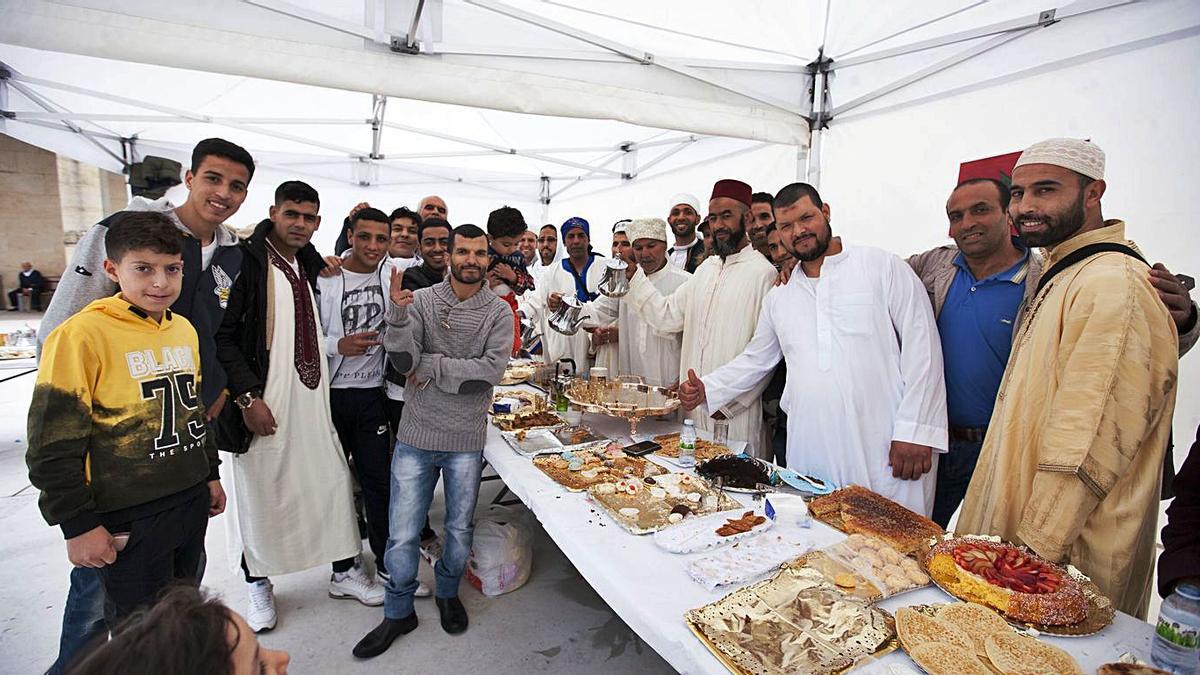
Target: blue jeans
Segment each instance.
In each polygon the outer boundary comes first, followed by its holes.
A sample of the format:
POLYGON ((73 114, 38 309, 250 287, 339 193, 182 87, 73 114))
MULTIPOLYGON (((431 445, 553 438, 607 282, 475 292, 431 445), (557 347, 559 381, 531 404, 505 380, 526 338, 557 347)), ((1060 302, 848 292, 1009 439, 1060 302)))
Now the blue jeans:
POLYGON ((982 448, 982 441, 968 441, 950 439, 948 452, 940 456, 937 468, 937 480, 935 490, 935 501, 931 518, 943 528, 947 527, 950 519, 964 499, 982 448))
POLYGON ((57 659, 47 672, 47 675, 58 675, 66 671, 67 667, 84 654, 85 650, 92 642, 106 637, 108 629, 105 619, 105 598, 99 572, 96 568, 74 567, 70 574, 70 586, 64 610, 60 641, 60 649, 57 659))
POLYGON ((390 533, 385 558, 386 568, 391 573, 384 604, 386 618, 401 619, 413 613, 413 600, 417 585, 420 534, 426 520, 440 472, 443 481, 446 503, 444 530, 445 539, 443 554, 434 567, 437 598, 456 597, 472 544, 475 512, 482 470, 482 450, 470 452, 449 452, 425 451, 397 441, 391 464, 390 512, 390 533))

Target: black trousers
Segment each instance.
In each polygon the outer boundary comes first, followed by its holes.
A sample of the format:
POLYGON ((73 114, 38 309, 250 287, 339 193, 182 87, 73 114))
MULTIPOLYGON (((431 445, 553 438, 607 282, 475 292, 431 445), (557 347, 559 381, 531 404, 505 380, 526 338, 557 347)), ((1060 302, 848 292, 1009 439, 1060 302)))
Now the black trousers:
MULTIPOLYGON (((41 311, 40 298, 43 288, 42 286, 31 287, 30 300, 30 308, 34 311, 41 311)), ((10 306, 15 309, 19 307, 19 297, 24 289, 19 288, 8 291, 8 297, 10 302, 10 306)))
POLYGON ((203 553, 210 501, 207 486, 201 486, 185 501, 155 514, 127 522, 106 524, 113 535, 129 532, 128 542, 112 564, 97 569, 108 601, 105 608, 105 619, 111 629, 140 606, 153 603, 162 590, 176 580, 184 580, 197 585, 196 574, 203 553))
POLYGON ((378 565, 382 565, 389 535, 389 524, 391 447, 390 443, 387 398, 382 388, 330 389, 332 420, 344 451, 352 458, 357 480, 361 488, 367 523, 369 544, 378 565))

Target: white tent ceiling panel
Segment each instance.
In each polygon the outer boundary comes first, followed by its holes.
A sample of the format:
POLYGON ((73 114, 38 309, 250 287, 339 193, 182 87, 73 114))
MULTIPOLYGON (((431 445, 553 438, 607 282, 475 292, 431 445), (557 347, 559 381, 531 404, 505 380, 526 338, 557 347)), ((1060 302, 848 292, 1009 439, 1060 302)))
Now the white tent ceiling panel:
MULTIPOLYGON (((571 117, 615 119, 648 126, 793 144, 806 143, 808 127, 800 116, 748 97, 768 98, 741 85, 723 88, 711 85, 709 76, 696 77, 668 67, 591 63, 560 76, 521 71, 489 58, 399 55, 374 42, 261 6, 287 4, 275 0, 221 1, 216 12, 206 5, 205 16, 181 16, 178 3, 129 2, 112 11, 108 3, 78 0, 70 4, 45 0, 1 0, 0 5, 0 42, 86 55, 379 94, 502 110, 571 117), (330 34, 319 39, 308 35, 313 30, 330 34), (747 92, 746 96, 731 93, 731 89, 747 92)), ((465 25, 486 33, 497 26, 496 17, 465 25)), ((490 15, 497 14, 469 4, 463 9, 490 15)), ((540 49, 541 39, 524 46, 540 49)), ((790 75, 801 84, 803 75, 790 75)), ((802 86, 780 88, 792 92, 802 86)))

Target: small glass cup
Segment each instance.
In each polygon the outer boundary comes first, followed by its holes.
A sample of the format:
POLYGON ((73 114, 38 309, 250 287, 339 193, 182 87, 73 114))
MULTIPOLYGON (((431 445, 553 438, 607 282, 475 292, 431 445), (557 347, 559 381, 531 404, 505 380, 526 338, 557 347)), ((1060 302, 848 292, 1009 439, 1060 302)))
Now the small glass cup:
POLYGON ((717 445, 728 446, 728 423, 724 421, 715 421, 713 428, 713 442, 717 445))

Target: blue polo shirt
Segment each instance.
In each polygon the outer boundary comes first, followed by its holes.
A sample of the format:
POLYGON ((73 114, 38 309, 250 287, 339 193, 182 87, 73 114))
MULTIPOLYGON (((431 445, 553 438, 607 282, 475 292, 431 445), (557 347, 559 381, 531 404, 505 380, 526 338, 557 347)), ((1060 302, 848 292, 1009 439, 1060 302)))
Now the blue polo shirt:
POLYGON ((1009 269, 980 280, 975 279, 962 253, 953 260, 957 270, 938 319, 944 361, 949 425, 960 427, 984 427, 988 425, 1003 374, 1009 357, 1017 311, 1024 294, 1030 252, 1025 248, 1023 257, 1009 269))

